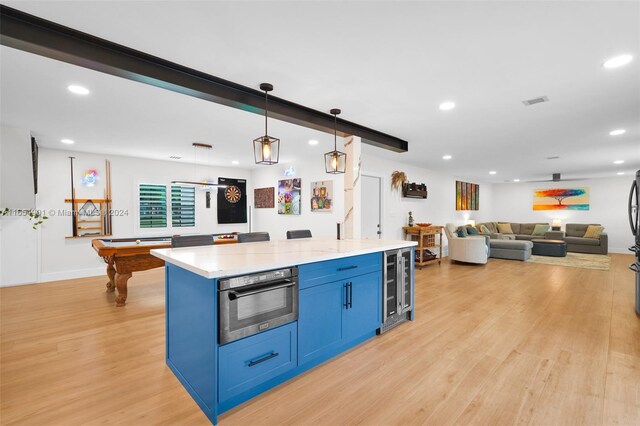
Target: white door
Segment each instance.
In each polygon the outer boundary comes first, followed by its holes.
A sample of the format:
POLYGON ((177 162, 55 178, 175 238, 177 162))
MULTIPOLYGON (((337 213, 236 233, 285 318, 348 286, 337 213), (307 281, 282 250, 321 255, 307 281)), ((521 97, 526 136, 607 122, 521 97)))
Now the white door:
POLYGON ((361 224, 361 230, 362 238, 371 239, 377 239, 381 238, 381 199, 382 179, 378 177, 362 175, 361 206, 362 217, 361 224))

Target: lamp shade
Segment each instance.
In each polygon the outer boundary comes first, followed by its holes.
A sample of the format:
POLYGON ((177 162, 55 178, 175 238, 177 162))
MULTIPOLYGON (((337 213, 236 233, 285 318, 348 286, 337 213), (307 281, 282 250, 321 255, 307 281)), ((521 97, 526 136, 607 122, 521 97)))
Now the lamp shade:
POLYGON ((346 169, 346 154, 339 151, 336 150, 325 153, 325 169, 326 173, 333 174, 338 174, 345 173, 346 169))
POLYGON ((475 220, 471 219, 469 219, 465 221, 465 224, 468 225, 475 226, 475 220))
POLYGON ((556 227, 560 227, 562 222, 561 219, 553 219, 552 224, 552 226, 556 227))
POLYGON ((255 163, 258 164, 263 164, 268 165, 277 164, 279 160, 279 139, 265 135, 253 140, 255 163))

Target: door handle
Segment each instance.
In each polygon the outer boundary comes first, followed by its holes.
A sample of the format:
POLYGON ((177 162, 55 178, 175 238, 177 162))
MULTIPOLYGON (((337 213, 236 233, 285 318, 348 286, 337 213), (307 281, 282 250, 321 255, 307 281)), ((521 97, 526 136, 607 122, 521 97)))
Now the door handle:
POLYGON ((629 196, 628 207, 628 211, 629 221, 632 232, 634 236, 637 235, 638 231, 637 227, 639 226, 638 219, 640 215, 640 191, 638 188, 637 183, 634 179, 629 196), (636 205, 633 204, 633 199, 634 193, 636 196, 636 205), (633 211, 635 206, 635 212, 633 211))
POLYGON ((345 300, 344 305, 343 305, 345 309, 349 309, 349 290, 348 283, 346 283, 344 284, 345 294, 345 300))
POLYGON ((248 367, 252 367, 273 358, 277 357, 280 354, 276 352, 271 352, 271 353, 261 357, 258 359, 252 360, 248 362, 248 367))

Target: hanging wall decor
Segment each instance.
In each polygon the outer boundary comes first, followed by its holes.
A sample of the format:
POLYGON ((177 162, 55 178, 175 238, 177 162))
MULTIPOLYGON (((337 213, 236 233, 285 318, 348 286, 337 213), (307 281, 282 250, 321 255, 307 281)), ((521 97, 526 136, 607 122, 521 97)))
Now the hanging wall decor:
POLYGON ((292 179, 279 180, 278 191, 278 214, 291 215, 299 215, 301 212, 301 178, 296 178, 292 179))
POLYGON ((246 180, 242 179, 226 178, 218 177, 218 185, 225 185, 225 187, 218 189, 217 200, 217 215, 219 224, 240 223, 247 223, 247 208, 246 185, 246 180))
POLYGON ((542 189, 534 190, 533 210, 589 210, 590 206, 589 197, 589 188, 583 187, 581 188, 562 188, 542 189))
POLYGON ((460 181, 456 181, 456 210, 479 210, 479 185, 460 181))
POLYGON ((320 181, 311 183, 311 212, 332 212, 333 182, 329 180, 330 181, 320 181))
POLYGON ((254 189, 254 202, 255 208, 274 208, 274 194, 275 192, 274 187, 269 187, 267 188, 258 188, 254 189))

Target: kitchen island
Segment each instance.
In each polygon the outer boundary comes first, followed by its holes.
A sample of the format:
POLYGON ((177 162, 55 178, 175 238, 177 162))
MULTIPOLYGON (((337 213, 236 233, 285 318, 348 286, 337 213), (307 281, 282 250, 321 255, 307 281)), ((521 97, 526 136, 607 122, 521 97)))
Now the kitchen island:
MULTIPOLYGON (((383 321, 383 300, 387 293, 383 286, 384 268, 388 268, 384 253, 413 247, 416 243, 411 241, 308 239, 248 243, 231 245, 152 250, 151 254, 166 262, 166 363, 214 425, 218 415, 375 336, 383 321)), ((407 253, 410 282, 407 299, 413 301, 413 249, 407 253)))

